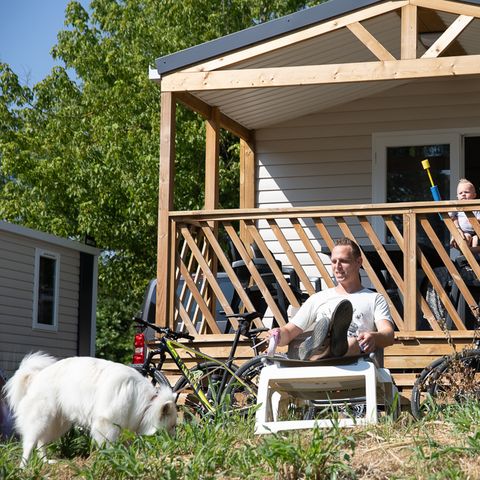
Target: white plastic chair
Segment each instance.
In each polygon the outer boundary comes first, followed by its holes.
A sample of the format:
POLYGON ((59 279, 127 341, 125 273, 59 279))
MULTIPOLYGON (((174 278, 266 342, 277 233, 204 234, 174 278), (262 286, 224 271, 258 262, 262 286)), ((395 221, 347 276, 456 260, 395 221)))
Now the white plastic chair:
POLYGON ((342 428, 378 422, 378 405, 384 406, 385 411, 391 410, 394 417, 398 415, 400 407, 398 397, 398 391, 388 370, 375 364, 375 360, 368 357, 346 357, 313 361, 290 360, 285 358, 270 357, 272 364, 264 367, 260 375, 257 398, 258 409, 256 413, 255 434, 263 434, 277 432, 283 430, 306 429, 316 427, 331 427, 334 421, 342 428), (322 418, 310 420, 279 420, 279 410, 284 399, 299 399, 322 409, 322 418), (338 411, 333 406, 354 404, 360 402, 366 404, 364 415, 360 417, 339 418, 338 411))

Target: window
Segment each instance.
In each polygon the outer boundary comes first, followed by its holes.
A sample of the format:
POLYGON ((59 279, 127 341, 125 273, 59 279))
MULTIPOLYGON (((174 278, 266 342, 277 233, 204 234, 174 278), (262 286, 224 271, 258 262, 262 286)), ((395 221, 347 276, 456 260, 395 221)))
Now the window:
MULTIPOLYGON (((430 182, 427 174, 423 169, 421 161, 425 159, 429 160, 431 173, 434 183, 438 186, 442 200, 456 199, 456 187, 461 168, 460 157, 461 134, 449 132, 440 132, 430 134, 379 134, 373 136, 374 163, 372 180, 373 190, 372 194, 374 203, 382 203, 426 201, 433 200, 430 190, 430 182)), ((446 246, 449 241, 448 231, 442 225, 440 218, 436 215, 432 215, 430 220, 434 229, 442 233, 441 239, 446 246)), ((377 231, 381 237, 389 243, 393 240, 386 235, 384 226, 378 223, 377 231)), ((427 238, 420 238, 425 233, 419 228, 419 241, 429 243, 427 238)), ((398 227, 402 230, 401 219, 394 219, 398 227)))
POLYGON ((57 330, 58 320, 57 321, 58 309, 59 285, 59 277, 60 255, 38 249, 37 248, 35 258, 34 293, 33 316, 33 327, 36 328, 50 330, 57 330))

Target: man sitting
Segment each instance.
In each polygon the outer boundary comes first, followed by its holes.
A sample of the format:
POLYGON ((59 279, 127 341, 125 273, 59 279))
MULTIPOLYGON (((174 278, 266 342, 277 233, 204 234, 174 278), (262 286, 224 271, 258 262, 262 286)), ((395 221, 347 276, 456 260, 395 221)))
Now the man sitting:
POLYGON ((383 296, 362 286, 359 273, 362 263, 361 253, 357 244, 348 238, 343 238, 336 241, 331 256, 332 270, 337 283, 335 287, 313 294, 301 307, 287 325, 268 331, 269 337, 277 337, 277 346, 289 345, 289 357, 297 356, 302 360, 314 360, 325 357, 355 356, 364 353, 370 353, 393 344, 394 338, 393 322, 386 302, 383 296), (294 344, 299 342, 297 354, 294 344), (294 342, 298 337, 301 341, 294 342))

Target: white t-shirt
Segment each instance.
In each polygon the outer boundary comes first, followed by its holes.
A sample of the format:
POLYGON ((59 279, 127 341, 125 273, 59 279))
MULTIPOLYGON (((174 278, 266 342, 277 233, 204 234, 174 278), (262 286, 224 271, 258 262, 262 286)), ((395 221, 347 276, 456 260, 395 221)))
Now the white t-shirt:
POLYGON ((379 320, 385 319, 393 323, 387 303, 382 295, 365 288, 351 294, 343 295, 336 292, 335 288, 332 288, 316 293, 309 297, 290 321, 304 331, 312 330, 316 321, 324 317, 330 318, 335 308, 341 300, 347 299, 352 303, 353 311, 352 321, 349 328, 348 336, 356 336, 358 331, 374 331, 376 324, 379 320))
MULTIPOLYGON (((457 212, 449 212, 449 215, 453 220, 458 219, 458 225, 463 232, 471 235, 475 235, 475 232, 465 212, 461 211, 457 212)), ((473 211, 474 216, 478 219, 480 219, 480 211, 473 211)))

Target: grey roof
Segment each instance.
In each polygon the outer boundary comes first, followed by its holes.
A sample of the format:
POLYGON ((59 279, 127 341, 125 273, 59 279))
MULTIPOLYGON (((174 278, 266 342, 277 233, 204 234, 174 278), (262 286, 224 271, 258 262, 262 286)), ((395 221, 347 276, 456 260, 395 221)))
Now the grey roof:
POLYGON ((74 250, 94 255, 98 255, 101 253, 101 249, 84 244, 77 241, 60 237, 47 233, 43 232, 19 225, 0 220, 0 232, 6 232, 17 235, 63 247, 74 250))
POLYGON ((235 33, 164 56, 156 59, 156 66, 159 74, 168 73, 221 55, 230 52, 307 27, 376 3, 380 3, 384 0, 331 0, 319 5, 299 11, 283 17, 239 31, 235 33))
MULTIPOLYGON (((248 28, 235 33, 164 56, 156 59, 156 66, 159 74, 168 73, 227 53, 301 29, 363 8, 385 0, 331 0, 326 2, 271 21, 248 28)), ((468 1, 459 1, 458 3, 480 4, 480 0, 470 0, 468 1)))

